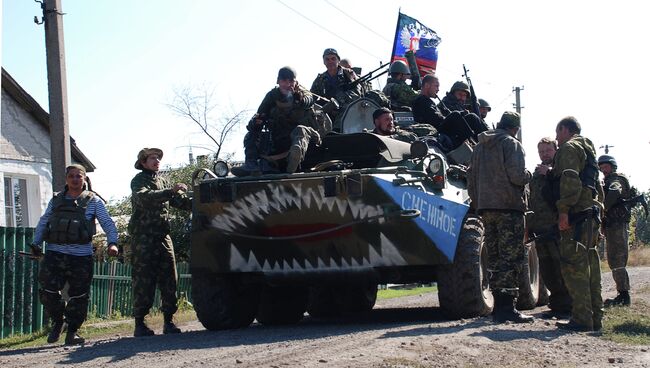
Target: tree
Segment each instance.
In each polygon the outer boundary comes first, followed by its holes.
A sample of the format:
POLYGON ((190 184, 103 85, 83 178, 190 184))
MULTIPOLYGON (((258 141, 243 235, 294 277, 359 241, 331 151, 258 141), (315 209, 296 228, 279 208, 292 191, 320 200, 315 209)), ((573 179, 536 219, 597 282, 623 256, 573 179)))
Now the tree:
POLYGON ((219 106, 214 102, 215 92, 214 88, 203 85, 199 87, 187 86, 173 89, 174 96, 171 103, 167 104, 171 111, 177 115, 193 122, 198 125, 201 130, 216 146, 215 150, 206 147, 202 147, 210 150, 215 153, 215 158, 221 158, 222 150, 230 135, 235 132, 249 111, 247 110, 241 110, 227 115, 223 114, 216 116, 215 109, 219 106))
MULTIPOLYGON (((640 206, 637 206, 632 209, 632 218, 630 224, 630 244, 634 244, 639 243, 642 245, 646 245, 650 244, 650 221, 649 217, 645 215, 644 209, 640 206)), ((646 198, 650 197, 650 190, 644 193, 646 198)))

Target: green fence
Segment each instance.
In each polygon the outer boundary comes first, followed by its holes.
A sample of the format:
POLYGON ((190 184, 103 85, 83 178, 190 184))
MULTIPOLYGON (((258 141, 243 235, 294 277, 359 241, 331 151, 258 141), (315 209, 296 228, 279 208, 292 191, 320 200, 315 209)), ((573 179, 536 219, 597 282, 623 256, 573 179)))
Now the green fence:
MULTIPOLYGON (((2 315, 0 322, 0 339, 13 335, 26 334, 39 331, 44 325, 43 308, 38 299, 38 262, 33 261, 29 258, 19 255, 20 251, 28 252, 34 233, 34 228, 12 228, 0 227, 0 311, 2 315)), ((132 307, 131 268, 130 264, 121 264, 117 262, 99 262, 94 263, 94 276, 91 286, 89 306, 89 315, 103 318, 117 315, 130 316, 132 307)), ((178 289, 179 296, 191 300, 191 277, 189 273, 189 265, 183 262, 176 264, 179 278, 178 289)), ((159 293, 157 290, 153 308, 159 307, 160 303, 159 293)))

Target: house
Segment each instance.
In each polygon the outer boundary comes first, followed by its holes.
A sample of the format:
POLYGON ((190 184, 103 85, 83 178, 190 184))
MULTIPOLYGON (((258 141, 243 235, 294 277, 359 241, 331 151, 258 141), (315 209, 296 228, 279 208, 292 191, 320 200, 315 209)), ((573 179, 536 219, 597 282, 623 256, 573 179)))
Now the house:
MULTIPOLYGON (((11 76, 6 70, 2 67, 0 126, 0 179, 4 183, 0 188, 0 226, 9 227, 35 227, 52 196, 52 178, 49 124, 49 115, 11 76)), ((72 162, 82 164, 90 173, 96 168, 77 146, 74 139, 70 138, 72 162)))

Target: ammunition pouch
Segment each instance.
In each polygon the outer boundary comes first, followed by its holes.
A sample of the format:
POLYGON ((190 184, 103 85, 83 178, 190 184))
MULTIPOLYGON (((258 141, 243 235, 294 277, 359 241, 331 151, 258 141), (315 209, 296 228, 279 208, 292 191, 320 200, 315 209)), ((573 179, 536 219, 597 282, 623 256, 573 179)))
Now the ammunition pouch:
POLYGON ((66 244, 86 244, 91 242, 92 238, 96 231, 94 218, 87 220, 85 214, 89 202, 93 196, 93 192, 85 191, 76 199, 71 199, 65 198, 65 193, 59 193, 52 199, 52 213, 49 218, 45 229, 44 240, 50 243, 65 245, 66 244))

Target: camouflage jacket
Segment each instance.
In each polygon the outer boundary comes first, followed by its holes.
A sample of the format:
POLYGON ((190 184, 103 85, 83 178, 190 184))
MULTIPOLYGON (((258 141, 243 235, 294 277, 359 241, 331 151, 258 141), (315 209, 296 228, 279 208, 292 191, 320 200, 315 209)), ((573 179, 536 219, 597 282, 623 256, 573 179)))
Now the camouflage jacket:
POLYGON ((447 93, 446 95, 438 106, 444 111, 446 110, 455 111, 462 111, 460 112, 466 111, 466 109, 463 103, 459 100, 452 94, 451 93, 447 93))
POLYGON ((467 176, 468 180, 468 190, 472 203, 472 207, 478 210, 510 210, 523 212, 527 209, 524 194, 524 187, 530 181, 531 175, 525 167, 525 152, 520 142, 509 134, 506 130, 496 129, 479 134, 479 142, 473 151, 470 165, 467 176))
MULTIPOLYGON (((589 150, 594 157, 596 152, 593 143, 588 139, 579 135, 574 135, 572 138, 560 146, 555 156, 552 173, 553 179, 559 181, 559 198, 556 203, 557 208, 559 213, 577 213, 589 209, 595 204, 600 204, 594 196, 593 191, 583 184, 580 177, 585 167, 587 160, 587 150, 589 150)), ((598 196, 602 199, 602 188, 598 182, 597 187, 598 196)))
POLYGON ((406 107, 410 108, 412 102, 417 98, 419 94, 410 86, 406 82, 402 80, 396 80, 392 78, 388 78, 387 83, 382 92, 391 100, 391 105, 393 109, 406 107))
MULTIPOLYGON (((332 77, 326 71, 318 75, 313 82, 310 91, 313 93, 326 98, 337 98, 340 92, 347 90, 347 85, 358 78, 354 71, 345 67, 339 66, 336 76, 332 77)), ((356 95, 360 95, 362 87, 359 83, 353 88, 356 95)))
POLYGON ((542 175, 537 173, 533 173, 529 186, 530 190, 530 195, 528 200, 529 208, 533 213, 528 219, 529 220, 528 227, 532 232, 548 231, 549 227, 555 226, 557 223, 557 209, 544 197, 543 192, 548 189, 544 187, 551 185, 548 176, 550 173, 546 175, 542 175))
MULTIPOLYGON (((301 86, 300 89, 302 96, 300 99, 294 99, 293 95, 285 96, 281 93, 279 86, 274 88, 266 94, 257 111, 258 114, 266 117, 268 126, 274 139, 282 137, 288 137, 293 129, 298 125, 313 126, 313 110, 314 100, 312 94, 301 86)), ((249 130, 255 129, 254 125, 249 124, 249 130)), ((261 130, 261 125, 256 127, 261 130)))
POLYGON ((604 186, 604 200, 605 218, 610 222, 626 222, 630 221, 631 215, 630 210, 623 205, 619 200, 624 199, 628 199, 632 196, 629 182, 626 176, 620 173, 614 172, 605 177, 604 186))
POLYGON ((148 170, 143 170, 131 180, 132 199, 132 215, 129 221, 128 230, 131 235, 138 234, 145 234, 166 235, 170 233, 169 216, 169 206, 188 210, 191 209, 191 201, 185 193, 174 193, 165 179, 156 173, 148 170))
POLYGON ((444 121, 444 117, 437 105, 436 105, 432 99, 424 95, 421 94, 413 100, 411 104, 413 115, 415 122, 420 123, 429 124, 438 129, 441 127, 444 121))
MULTIPOLYGON (((388 136, 391 138, 405 142, 410 143, 415 142, 418 138, 418 137, 415 133, 408 131, 396 128, 394 133, 388 136)), ((375 130, 373 130, 372 133, 380 135, 384 135, 382 134, 381 134, 375 130)))

